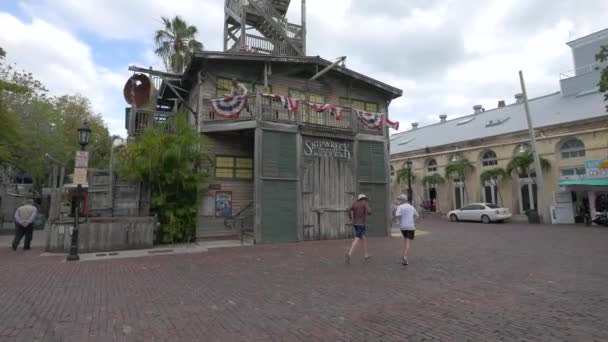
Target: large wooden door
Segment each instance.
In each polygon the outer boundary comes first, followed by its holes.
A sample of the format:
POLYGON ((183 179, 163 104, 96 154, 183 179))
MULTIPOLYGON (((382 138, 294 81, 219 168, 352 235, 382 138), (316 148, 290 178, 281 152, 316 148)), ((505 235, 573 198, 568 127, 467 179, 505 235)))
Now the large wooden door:
POLYGON ((353 166, 350 160, 345 158, 337 158, 333 155, 323 155, 305 159, 304 171, 302 180, 303 230, 303 240, 335 239, 351 237, 351 228, 348 224, 348 211, 355 197, 355 185, 353 173, 353 166))

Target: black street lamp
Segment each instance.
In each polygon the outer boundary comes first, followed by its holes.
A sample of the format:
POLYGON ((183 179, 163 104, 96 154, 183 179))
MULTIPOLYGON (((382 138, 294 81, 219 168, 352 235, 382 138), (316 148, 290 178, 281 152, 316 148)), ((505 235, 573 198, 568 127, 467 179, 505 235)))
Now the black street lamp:
MULTIPOLYGON (((71 238, 71 242, 69 254, 67 258, 68 261, 76 261, 80 260, 78 253, 79 231, 78 223, 79 219, 81 201, 83 194, 82 188, 82 184, 77 184, 77 188, 74 197, 74 225, 71 238)), ((78 129, 78 142, 81 147, 81 151, 85 151, 86 146, 89 142, 91 131, 90 127, 85 120, 78 129)))
POLYGON ((408 201, 411 205, 412 203, 412 192, 411 179, 412 165, 412 161, 408 159, 406 162, 406 164, 408 172, 408 190, 407 188, 408 196, 408 201))

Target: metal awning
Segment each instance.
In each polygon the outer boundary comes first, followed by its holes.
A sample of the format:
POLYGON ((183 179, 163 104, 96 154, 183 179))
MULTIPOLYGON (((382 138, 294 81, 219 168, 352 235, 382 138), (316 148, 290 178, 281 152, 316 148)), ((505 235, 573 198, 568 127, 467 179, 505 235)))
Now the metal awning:
POLYGON ((600 178, 598 179, 589 179, 569 180, 561 181, 559 186, 608 186, 608 178, 600 178))

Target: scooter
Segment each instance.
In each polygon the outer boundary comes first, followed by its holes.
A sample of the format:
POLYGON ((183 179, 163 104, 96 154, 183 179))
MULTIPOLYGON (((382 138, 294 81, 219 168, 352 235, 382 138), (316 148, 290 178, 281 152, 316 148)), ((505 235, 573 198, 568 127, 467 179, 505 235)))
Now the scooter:
POLYGON ((596 214, 596 215, 592 222, 598 225, 607 226, 608 226, 608 211, 604 211, 601 213, 596 214))

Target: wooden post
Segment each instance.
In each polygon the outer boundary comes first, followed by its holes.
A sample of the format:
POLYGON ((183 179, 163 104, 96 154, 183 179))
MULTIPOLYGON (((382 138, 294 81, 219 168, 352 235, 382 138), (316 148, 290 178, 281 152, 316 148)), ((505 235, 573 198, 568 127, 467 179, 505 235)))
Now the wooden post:
POLYGON ((241 5, 241 27, 240 29, 241 31, 240 41, 239 52, 241 48, 245 46, 246 40, 246 11, 247 11, 246 7, 243 2, 241 5))
POLYGON ((302 52, 305 57, 306 55, 306 36, 307 32, 306 25, 306 0, 301 0, 301 16, 302 36, 302 52))
POLYGON ((263 200, 262 191, 263 186, 262 175, 262 171, 263 145, 262 141, 263 137, 263 132, 260 127, 256 127, 254 141, 254 237, 256 241, 262 241, 262 198, 263 200))
POLYGON ((227 51, 228 35, 228 20, 229 16, 227 12, 231 0, 225 0, 225 7, 224 14, 225 12, 224 19, 224 26, 223 45, 223 51, 225 52, 227 51))
POLYGON ((302 196, 303 198, 302 191, 303 163, 302 162, 302 136, 299 130, 296 134, 296 159, 297 181, 296 187, 297 201, 297 237, 299 241, 304 240, 303 209, 302 196))

